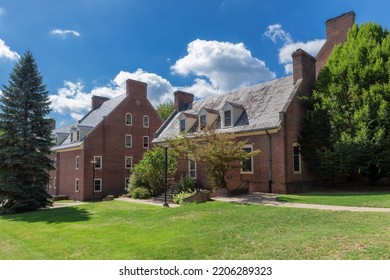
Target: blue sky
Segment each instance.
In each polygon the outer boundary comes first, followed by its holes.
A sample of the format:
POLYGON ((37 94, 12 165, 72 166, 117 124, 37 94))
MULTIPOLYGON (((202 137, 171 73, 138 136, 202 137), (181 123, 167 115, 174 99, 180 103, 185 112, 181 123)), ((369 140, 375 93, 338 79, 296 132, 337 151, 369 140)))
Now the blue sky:
POLYGON ((390 2, 383 0, 360 1, 356 0, 301 1, 255 0, 71 0, 64 1, 52 0, 1 0, 0 8, 0 84, 7 84, 10 72, 18 58, 28 50, 33 53, 52 100, 52 116, 56 118, 58 126, 69 123, 80 118, 90 109, 90 98, 92 94, 113 97, 124 93, 124 85, 127 78, 137 79, 148 83, 148 97, 154 105, 171 100, 173 91, 179 89, 193 93, 199 98, 226 92, 236 88, 261 82, 291 74, 291 52, 300 47, 315 55, 325 40, 325 20, 353 10, 356 14, 356 23, 361 24, 371 20, 390 30, 390 2))

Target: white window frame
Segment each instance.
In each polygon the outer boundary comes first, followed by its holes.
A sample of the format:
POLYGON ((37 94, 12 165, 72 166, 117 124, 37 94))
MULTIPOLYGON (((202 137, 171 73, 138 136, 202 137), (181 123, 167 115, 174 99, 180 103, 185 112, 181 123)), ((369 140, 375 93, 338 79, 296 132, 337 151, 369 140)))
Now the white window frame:
POLYGON ((150 126, 149 121, 150 121, 149 116, 145 115, 143 117, 143 127, 145 128, 149 128, 149 124, 150 126), (145 120, 147 120, 147 124, 145 126, 145 120))
POLYGON ((79 180, 77 177, 75 180, 75 192, 79 192, 79 180))
POLYGON ((206 129, 207 123, 207 115, 205 114, 201 115, 199 117, 199 129, 200 131, 204 129, 205 127, 206 129), (202 123, 202 118, 204 118, 204 123, 202 123))
POLYGON ((293 174, 300 174, 302 173, 302 169, 301 154, 299 150, 300 145, 298 143, 294 143, 292 149, 293 170, 293 174), (295 160, 297 156, 298 158, 298 169, 300 170, 295 170, 295 160), (298 148, 298 154, 295 154, 295 148, 298 148))
MULTIPOLYGON (((254 172, 254 159, 253 161, 254 157, 252 155, 250 158, 246 159, 246 160, 250 159, 251 161, 251 170, 249 171, 244 171, 241 167, 241 174, 253 174, 254 172)), ((250 152, 254 151, 253 150, 253 145, 244 145, 244 149, 250 148, 250 152)), ((245 160, 243 161, 242 162, 242 166, 245 165, 243 164, 245 160)))
POLYGON ((225 110, 223 113, 223 117, 224 127, 232 127, 233 125, 233 111, 231 110, 225 110), (230 125, 227 125, 226 122, 226 118, 225 114, 226 112, 230 112, 230 125))
POLYGON ((132 169, 133 165, 133 158, 130 156, 126 156, 125 159, 125 169, 132 169), (127 165, 127 160, 128 160, 129 158, 131 163, 129 168, 127 165))
POLYGON ((74 169, 79 170, 80 164, 80 157, 78 156, 76 156, 76 163, 75 161, 76 168, 74 169))
POLYGON ((126 134, 125 137, 125 147, 128 148, 132 148, 132 135, 130 134, 126 134), (126 145, 129 144, 127 142, 127 138, 130 137, 130 145, 126 145))
POLYGON ((94 181, 93 187, 94 187, 93 191, 96 192, 102 192, 102 179, 100 178, 95 178, 94 181), (100 181, 100 189, 98 190, 96 190, 95 185, 96 187, 96 182, 99 181, 100 181))
POLYGON ((103 165, 102 156, 94 156, 94 160, 95 164, 94 163, 95 170, 99 170, 102 169, 103 165), (98 168, 96 165, 96 161, 97 163, 99 158, 100 165, 98 168))
POLYGON ((188 162, 188 174, 191 178, 196 179, 197 179, 197 162, 195 160, 189 159, 188 162), (195 164, 194 165, 194 168, 192 168, 191 163, 195 164), (191 175, 192 171, 194 174, 194 176, 191 175))
POLYGON ((148 149, 150 145, 149 142, 149 136, 143 136, 143 147, 144 149, 148 149), (147 146, 145 146, 145 139, 147 139, 147 146))
POLYGON ((125 118, 125 125, 128 126, 132 126, 132 119, 133 121, 132 114, 130 113, 126 113, 125 118), (128 117, 130 117, 130 122, 128 122, 128 117))

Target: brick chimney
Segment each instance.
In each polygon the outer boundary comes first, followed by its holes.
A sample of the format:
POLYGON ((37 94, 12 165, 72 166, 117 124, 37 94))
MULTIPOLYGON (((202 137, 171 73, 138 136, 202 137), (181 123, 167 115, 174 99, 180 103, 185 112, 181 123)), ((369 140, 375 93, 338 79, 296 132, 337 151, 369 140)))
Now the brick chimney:
POLYGON ((353 26, 355 22, 355 12, 351 11, 338 16, 339 17, 332 18, 326 21, 326 42, 318 53, 316 57, 317 61, 316 66, 316 78, 320 71, 325 64, 335 45, 346 42, 348 32, 353 26))
POLYGON ((129 96, 129 95, 136 98, 143 99, 147 99, 147 84, 136 80, 135 80, 130 79, 126 80, 126 95, 129 96))
POLYGON ((315 83, 316 79, 316 59, 305 51, 301 49, 297 49, 292 55, 293 61, 293 83, 295 84, 298 80, 303 79, 304 86, 304 92, 310 93, 315 83))
POLYGON ((109 98, 105 97, 97 96, 93 95, 91 99, 92 101, 92 105, 91 103, 92 110, 94 110, 101 106, 103 103, 109 100, 109 98))
POLYGON ((184 105, 186 104, 190 104, 192 105, 194 97, 194 95, 193 94, 178 90, 174 92, 174 106, 177 111, 181 111, 184 105))

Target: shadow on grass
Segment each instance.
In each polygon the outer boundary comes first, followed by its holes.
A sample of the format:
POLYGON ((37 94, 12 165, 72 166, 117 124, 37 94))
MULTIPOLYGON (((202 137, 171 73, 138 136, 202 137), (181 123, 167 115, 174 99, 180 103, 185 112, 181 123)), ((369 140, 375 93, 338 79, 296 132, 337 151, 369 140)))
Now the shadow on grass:
POLYGON ((44 222, 49 224, 68 223, 85 221, 89 220, 91 215, 88 211, 74 207, 64 207, 62 208, 50 209, 31 212, 9 215, 0 216, 2 219, 12 221, 33 223, 38 222, 44 222))

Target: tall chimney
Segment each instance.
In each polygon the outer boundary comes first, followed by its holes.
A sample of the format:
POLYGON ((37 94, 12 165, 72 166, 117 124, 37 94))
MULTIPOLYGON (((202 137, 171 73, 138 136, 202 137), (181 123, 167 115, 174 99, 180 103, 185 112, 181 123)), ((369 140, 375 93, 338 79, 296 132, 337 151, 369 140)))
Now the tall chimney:
POLYGON ((129 96, 129 95, 140 99, 146 99, 147 97, 147 84, 136 80, 135 80, 130 79, 126 80, 126 95, 129 96))
POLYGON ((292 55, 293 61, 293 83, 295 84, 298 80, 303 79, 304 86, 304 92, 310 93, 315 83, 316 79, 316 59, 305 51, 301 49, 297 49, 292 55))
POLYGON ((348 32, 353 26, 355 22, 355 12, 351 11, 334 18, 332 18, 326 21, 326 41, 325 43, 318 53, 316 57, 317 61, 316 66, 316 77, 318 77, 319 72, 323 67, 328 59, 335 45, 346 42, 348 32))
POLYGON ((103 103, 109 100, 109 98, 105 97, 97 96, 93 95, 91 99, 92 101, 92 105, 91 103, 92 110, 94 110, 101 106, 103 103))
POLYGON ((182 111, 184 106, 184 105, 189 104, 192 106, 194 96, 193 94, 178 90, 174 92, 174 106, 177 111, 182 111))

